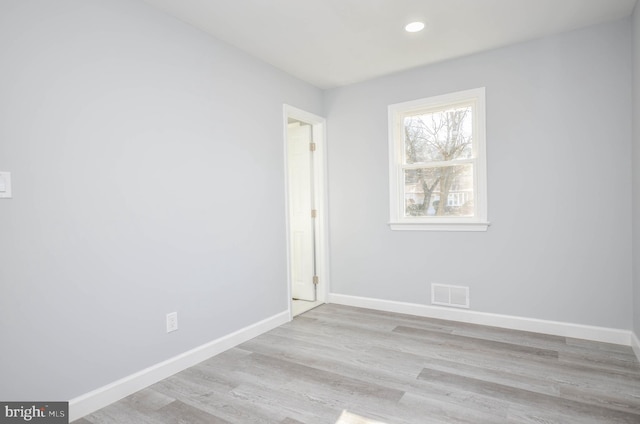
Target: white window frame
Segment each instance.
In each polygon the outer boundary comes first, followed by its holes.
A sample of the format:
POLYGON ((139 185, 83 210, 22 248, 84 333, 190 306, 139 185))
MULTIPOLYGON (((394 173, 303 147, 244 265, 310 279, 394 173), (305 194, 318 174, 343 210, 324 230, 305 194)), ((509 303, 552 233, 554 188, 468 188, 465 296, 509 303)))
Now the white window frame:
POLYGON ((389 134, 390 228, 394 230, 468 231, 486 231, 489 225, 487 211, 487 178, 486 155, 486 126, 485 87, 478 88, 390 105, 388 109, 389 125, 389 134), (473 164, 474 176, 474 215, 470 217, 405 216, 404 175, 403 163, 404 159, 404 116, 414 115, 422 111, 437 110, 462 103, 470 104, 472 108, 473 142, 474 158, 468 162, 473 164))

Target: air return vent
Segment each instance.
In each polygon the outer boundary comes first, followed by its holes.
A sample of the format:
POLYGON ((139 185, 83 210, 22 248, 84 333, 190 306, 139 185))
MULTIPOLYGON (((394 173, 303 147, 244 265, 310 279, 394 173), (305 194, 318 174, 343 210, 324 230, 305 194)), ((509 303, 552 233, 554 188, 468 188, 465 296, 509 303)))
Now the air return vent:
POLYGON ((439 284, 431 283, 431 294, 432 304, 437 305, 462 308, 469 308, 469 287, 439 284))

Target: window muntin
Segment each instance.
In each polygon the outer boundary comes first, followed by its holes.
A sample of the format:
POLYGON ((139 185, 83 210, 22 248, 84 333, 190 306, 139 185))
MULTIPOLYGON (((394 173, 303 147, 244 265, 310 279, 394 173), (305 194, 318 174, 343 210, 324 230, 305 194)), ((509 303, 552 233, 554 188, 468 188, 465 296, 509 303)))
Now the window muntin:
POLYGON ((441 229, 486 230, 486 176, 484 136, 484 89, 477 89, 389 106, 390 129, 391 229, 441 229))

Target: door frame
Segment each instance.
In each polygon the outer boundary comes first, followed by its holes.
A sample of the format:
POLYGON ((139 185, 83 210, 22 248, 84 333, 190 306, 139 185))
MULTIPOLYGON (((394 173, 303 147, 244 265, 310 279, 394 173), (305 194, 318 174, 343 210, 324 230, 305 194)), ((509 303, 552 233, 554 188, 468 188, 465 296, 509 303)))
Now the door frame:
POLYGON ((283 104, 283 112, 285 191, 286 238, 287 268, 287 302, 290 320, 292 317, 292 257, 290 204, 288 158, 288 119, 293 119, 311 124, 313 129, 313 140, 316 144, 314 168, 314 176, 315 208, 318 212, 316 224, 316 271, 319 278, 317 289, 317 303, 326 303, 330 285, 329 276, 328 229, 327 165, 326 144, 326 119, 317 115, 310 113, 287 104, 283 104))

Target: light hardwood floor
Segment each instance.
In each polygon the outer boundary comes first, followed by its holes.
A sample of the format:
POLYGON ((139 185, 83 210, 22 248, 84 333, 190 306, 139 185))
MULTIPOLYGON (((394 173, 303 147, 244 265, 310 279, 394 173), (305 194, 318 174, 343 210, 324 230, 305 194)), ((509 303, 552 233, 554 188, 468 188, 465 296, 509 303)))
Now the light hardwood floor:
POLYGON ((229 423, 334 424, 343 410, 389 424, 524 423, 549 424, 640 423, 640 367, 630 347, 445 321, 328 304, 296 317, 293 321, 173 376, 75 422, 79 424, 178 423, 200 424, 229 423))

